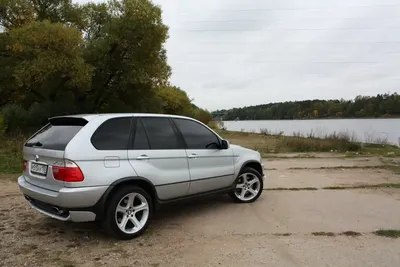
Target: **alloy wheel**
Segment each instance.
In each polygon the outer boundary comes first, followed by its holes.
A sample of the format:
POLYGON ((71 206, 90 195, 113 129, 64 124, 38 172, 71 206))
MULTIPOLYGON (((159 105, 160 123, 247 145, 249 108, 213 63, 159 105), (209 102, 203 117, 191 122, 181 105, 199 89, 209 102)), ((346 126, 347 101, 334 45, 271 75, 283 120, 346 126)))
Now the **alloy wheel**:
POLYGON ((260 178, 255 175, 256 174, 248 173, 244 173, 239 176, 234 192, 235 196, 242 201, 250 201, 255 198, 258 194, 261 188, 261 185, 260 178))
POLYGON ((115 219, 117 225, 121 231, 127 234, 133 234, 139 231, 145 226, 147 221, 149 217, 149 204, 147 200, 144 196, 139 193, 129 193, 122 198, 119 202, 116 209, 115 214, 115 219))

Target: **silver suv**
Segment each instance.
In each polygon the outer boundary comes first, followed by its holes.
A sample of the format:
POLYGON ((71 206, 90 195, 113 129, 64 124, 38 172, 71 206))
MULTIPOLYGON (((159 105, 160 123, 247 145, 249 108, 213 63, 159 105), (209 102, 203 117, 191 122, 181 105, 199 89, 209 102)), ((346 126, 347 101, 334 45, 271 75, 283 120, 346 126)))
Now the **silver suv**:
POLYGON ((18 178, 19 187, 26 199, 33 208, 42 213, 58 220, 79 222, 98 221, 113 235, 121 239, 129 239, 138 236, 144 232, 158 204, 213 193, 229 193, 235 202, 246 203, 255 201, 262 194, 264 173, 260 153, 239 146, 231 145, 203 123, 187 117, 168 115, 144 114, 94 114, 56 117, 49 119, 49 123, 32 136, 24 145, 23 175, 18 178))

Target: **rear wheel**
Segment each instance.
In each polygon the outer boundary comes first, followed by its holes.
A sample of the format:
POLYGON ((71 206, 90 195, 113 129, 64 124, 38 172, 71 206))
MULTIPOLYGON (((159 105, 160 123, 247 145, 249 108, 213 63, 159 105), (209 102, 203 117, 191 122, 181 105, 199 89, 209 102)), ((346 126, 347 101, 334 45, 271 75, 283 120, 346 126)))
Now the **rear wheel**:
POLYGON ((131 239, 139 236, 144 232, 148 225, 153 213, 153 208, 151 196, 146 191, 139 187, 135 186, 128 186, 117 191, 112 197, 107 209, 107 216, 105 222, 105 228, 113 235, 120 239, 131 239))
POLYGON ((236 180, 234 190, 229 194, 232 199, 236 202, 241 203, 250 203, 256 201, 260 196, 263 190, 263 180, 261 174, 252 168, 244 168, 236 180))

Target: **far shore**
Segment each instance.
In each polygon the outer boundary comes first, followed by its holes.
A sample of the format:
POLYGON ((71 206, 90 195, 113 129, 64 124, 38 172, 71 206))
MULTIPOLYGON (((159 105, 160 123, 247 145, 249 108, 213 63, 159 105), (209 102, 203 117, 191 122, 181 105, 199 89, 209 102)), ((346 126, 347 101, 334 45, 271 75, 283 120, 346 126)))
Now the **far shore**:
POLYGON ((350 117, 348 118, 332 117, 329 117, 325 118, 306 118, 286 119, 263 119, 243 120, 221 120, 224 121, 228 122, 243 121, 283 121, 302 120, 308 121, 317 120, 353 120, 372 119, 382 120, 387 119, 400 119, 400 117, 372 117, 354 118, 350 117))

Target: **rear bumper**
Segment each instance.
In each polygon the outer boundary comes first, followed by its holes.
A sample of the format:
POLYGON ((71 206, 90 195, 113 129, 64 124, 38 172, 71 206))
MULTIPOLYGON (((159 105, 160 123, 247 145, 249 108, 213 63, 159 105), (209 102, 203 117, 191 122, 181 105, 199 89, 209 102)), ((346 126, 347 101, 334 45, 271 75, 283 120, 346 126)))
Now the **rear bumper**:
POLYGON ((53 191, 39 187, 38 187, 27 182, 23 176, 18 177, 18 183, 21 191, 32 207, 42 213, 55 219, 66 221, 73 221, 77 222, 92 221, 96 220, 96 216, 91 207, 94 207, 107 189, 107 186, 95 187, 73 188, 64 188, 59 191, 53 191))

